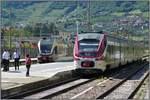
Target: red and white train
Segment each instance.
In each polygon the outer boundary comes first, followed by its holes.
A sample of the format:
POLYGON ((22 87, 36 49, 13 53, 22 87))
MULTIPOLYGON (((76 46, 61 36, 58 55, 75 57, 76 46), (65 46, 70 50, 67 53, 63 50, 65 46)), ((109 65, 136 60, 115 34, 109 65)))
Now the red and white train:
POLYGON ((119 37, 115 37, 107 34, 107 33, 100 31, 102 32, 83 32, 76 34, 74 48, 74 67, 75 65, 77 70, 81 70, 98 71, 96 70, 104 71, 108 69, 115 68, 119 66, 135 60, 141 59, 142 57, 142 56, 146 55, 146 54, 145 50, 147 49, 142 43, 119 37))
POLYGON ((63 56, 65 55, 65 51, 67 47, 65 43, 64 44, 64 40, 60 37, 53 37, 51 38, 46 38, 40 39, 38 43, 38 47, 39 53, 37 59, 38 57, 38 61, 39 63, 50 62, 54 61, 59 57, 61 56, 59 55, 63 56))

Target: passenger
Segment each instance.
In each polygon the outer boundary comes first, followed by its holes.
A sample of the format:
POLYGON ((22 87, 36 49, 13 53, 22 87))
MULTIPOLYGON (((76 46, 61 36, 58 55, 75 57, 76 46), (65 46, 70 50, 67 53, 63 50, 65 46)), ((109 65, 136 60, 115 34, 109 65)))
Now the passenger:
POLYGON ((6 49, 5 49, 2 55, 2 59, 3 71, 6 71, 6 59, 5 61, 6 57, 5 59, 6 55, 5 57, 6 53, 6 49))
POLYGON ((11 57, 11 55, 9 51, 11 50, 8 51, 7 49, 7 53, 8 59, 6 60, 7 64, 6 62, 7 66, 7 71, 9 71, 9 62, 11 61, 9 61, 11 57))
POLYGON ((2 55, 2 59, 3 61, 4 67, 3 71, 9 71, 9 65, 10 53, 9 54, 8 50, 5 49, 2 55))
POLYGON ((29 75, 30 68, 31 64, 31 59, 28 53, 26 56, 26 58, 25 62, 27 70, 26 73, 26 77, 30 76, 29 75))
POLYGON ((17 50, 15 50, 13 54, 13 57, 15 66, 15 70, 17 70, 17 67, 19 71, 19 64, 20 56, 17 50))
POLYGON ((1 61, 1 69, 2 67, 4 72, 4 59, 3 54, 5 51, 5 49, 4 49, 2 54, 1 57, 2 58, 1 61))

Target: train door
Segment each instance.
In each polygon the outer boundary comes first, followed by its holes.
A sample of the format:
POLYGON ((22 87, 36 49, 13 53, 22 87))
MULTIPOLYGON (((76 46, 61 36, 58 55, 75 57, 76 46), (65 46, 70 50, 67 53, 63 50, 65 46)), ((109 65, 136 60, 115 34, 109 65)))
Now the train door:
POLYGON ((115 38, 113 37, 109 37, 108 40, 107 53, 107 57, 108 61, 107 59, 107 65, 111 66, 110 67, 110 68, 114 68, 115 66, 115 57, 117 56, 114 54, 118 52, 115 52, 115 47, 116 49, 115 44, 115 38))
POLYGON ((124 44, 124 40, 120 39, 121 38, 116 38, 115 51, 115 59, 116 67, 122 64, 124 64, 124 59, 125 61, 124 56, 125 56, 124 51, 125 53, 124 44))
POLYGON ((123 39, 121 43, 122 44, 121 48, 122 48, 121 52, 122 50, 121 55, 121 59, 123 60, 121 60, 123 65, 124 63, 125 65, 125 42, 127 42, 123 39))
POLYGON ((121 62, 121 41, 122 40, 118 39, 119 47, 118 46, 119 54, 119 60, 118 58, 119 61, 118 63, 120 66, 121 62))
POLYGON ((126 61, 129 62, 130 56, 130 47, 129 49, 130 45, 129 46, 130 42, 128 40, 127 43, 128 44, 126 48, 126 61))
POLYGON ((54 49, 54 54, 57 55, 58 51, 57 49, 57 45, 54 49))
POLYGON ((133 62, 135 59, 135 44, 132 40, 133 44, 132 42, 133 47, 132 45, 133 58, 133 62))
POLYGON ((113 42, 114 40, 113 53, 114 58, 113 56, 114 62, 114 66, 117 66, 117 62, 119 57, 119 51, 117 50, 118 48, 118 39, 116 38, 114 38, 113 42))

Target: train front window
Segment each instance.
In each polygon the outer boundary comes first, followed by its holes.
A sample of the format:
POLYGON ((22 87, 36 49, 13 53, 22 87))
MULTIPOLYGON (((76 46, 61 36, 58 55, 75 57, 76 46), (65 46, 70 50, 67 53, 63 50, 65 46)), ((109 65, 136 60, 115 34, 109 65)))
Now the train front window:
POLYGON ((84 40, 80 40, 79 43, 79 50, 80 54, 79 52, 80 56, 86 56, 95 57, 96 56, 96 52, 98 48, 99 44, 99 40, 95 39, 82 39, 84 40))
POLYGON ((40 44, 40 47, 41 53, 50 53, 51 51, 52 45, 52 41, 50 40, 42 40, 40 44))
POLYGON ((80 56, 84 57, 82 56, 87 57, 96 57, 97 55, 97 53, 95 52, 82 52, 78 53, 80 54, 80 56))
POLYGON ((51 49, 51 45, 49 44, 41 44, 40 48, 41 46, 41 52, 44 53, 50 53, 51 49))
POLYGON ((79 51, 82 51, 80 52, 85 51, 89 51, 87 52, 96 51, 98 49, 99 41, 100 40, 94 39, 82 39, 84 40, 80 40, 79 43, 79 51))
POLYGON ((98 44, 94 45, 89 45, 91 44, 84 45, 80 44, 79 48, 79 52, 80 50, 81 52, 84 51, 96 51, 98 47, 98 44))

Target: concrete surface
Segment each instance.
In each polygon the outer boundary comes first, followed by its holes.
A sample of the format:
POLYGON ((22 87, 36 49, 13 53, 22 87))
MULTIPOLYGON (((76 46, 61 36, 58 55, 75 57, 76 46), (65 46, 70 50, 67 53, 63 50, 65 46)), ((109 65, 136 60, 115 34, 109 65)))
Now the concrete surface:
POLYGON ((53 84, 59 81, 61 81, 72 77, 72 71, 70 70, 74 70, 73 62, 54 62, 54 63, 36 64, 32 65, 31 68, 30 73, 30 77, 27 77, 25 76, 26 72, 26 67, 24 65, 20 66, 20 70, 15 71, 15 69, 14 67, 10 67, 10 70, 7 72, 5 72, 1 71, 1 96, 5 98, 19 93, 22 92, 37 88, 37 87, 44 86, 50 83, 53 84))

